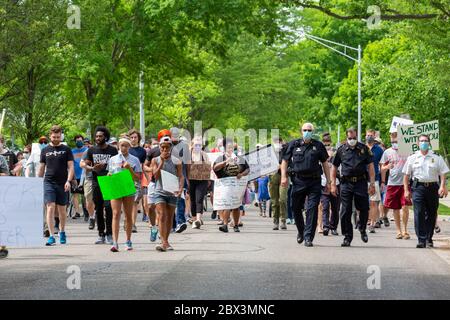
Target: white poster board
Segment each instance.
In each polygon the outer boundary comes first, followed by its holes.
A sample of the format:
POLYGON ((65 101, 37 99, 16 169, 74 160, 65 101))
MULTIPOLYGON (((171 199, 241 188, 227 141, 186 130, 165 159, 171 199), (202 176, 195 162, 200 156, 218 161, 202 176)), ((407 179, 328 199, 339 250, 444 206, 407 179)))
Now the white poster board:
POLYGON ((215 180, 214 189, 214 210, 228 210, 237 208, 241 206, 248 179, 245 176, 240 179, 235 178, 237 177, 228 177, 224 178, 215 180))
POLYGON ((270 144, 250 152, 244 156, 250 167, 250 172, 248 176, 247 176, 249 181, 259 178, 261 176, 268 175, 275 172, 279 170, 279 161, 276 153, 273 147, 270 144))
POLYGON ((409 119, 406 119, 394 116, 392 120, 390 129, 389 131, 390 133, 397 132, 398 128, 398 126, 413 125, 414 123, 414 121, 409 119))
POLYGON ((40 247, 44 245, 43 234, 43 178, 9 177, 0 177, 0 245, 4 245, 8 247, 40 247))
POLYGON ((162 184, 163 190, 169 192, 173 194, 178 191, 180 187, 178 177, 164 170, 161 170, 161 174, 162 184))
POLYGON ((398 150, 400 155, 409 155, 419 150, 419 137, 421 134, 425 134, 429 135, 431 144, 433 150, 439 150, 439 124, 438 120, 428 122, 405 126, 398 126, 398 144, 399 148, 398 150))

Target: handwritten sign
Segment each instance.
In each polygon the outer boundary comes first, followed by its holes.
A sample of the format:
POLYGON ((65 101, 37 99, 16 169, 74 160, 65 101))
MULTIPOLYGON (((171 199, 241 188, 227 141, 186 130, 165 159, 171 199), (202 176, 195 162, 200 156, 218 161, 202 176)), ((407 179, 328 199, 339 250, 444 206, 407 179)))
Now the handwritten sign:
POLYGON ((215 180, 214 191, 214 210, 228 210, 235 209, 241 206, 248 179, 245 177, 238 179, 235 177, 228 177, 224 178, 215 180))
POLYGON ((429 135, 431 145, 433 150, 439 150, 439 124, 438 120, 406 126, 398 126, 398 144, 399 148, 398 150, 400 155, 409 155, 419 150, 419 135, 424 134, 429 135))
POLYGON ((398 130, 398 126, 402 126, 415 124, 414 123, 414 121, 409 119, 406 119, 394 116, 392 120, 391 125, 389 132, 391 133, 399 131, 398 130))
POLYGON ((244 156, 250 167, 250 172, 248 176, 249 181, 259 178, 261 176, 267 175, 278 171, 279 167, 279 163, 278 158, 273 148, 270 144, 266 146, 258 149, 260 150, 255 150, 248 153, 244 156))
POLYGON ((210 180, 211 176, 211 164, 209 163, 192 163, 190 167, 189 178, 189 180, 210 180))
POLYGON ((9 177, 0 177, 0 245, 4 245, 8 247, 39 247, 44 244, 43 237, 43 178, 9 177))

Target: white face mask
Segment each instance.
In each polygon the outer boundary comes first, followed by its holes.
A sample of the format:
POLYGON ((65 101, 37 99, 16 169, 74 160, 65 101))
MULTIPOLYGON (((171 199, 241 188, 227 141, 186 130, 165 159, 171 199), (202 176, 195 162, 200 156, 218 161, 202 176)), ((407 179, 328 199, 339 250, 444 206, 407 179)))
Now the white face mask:
POLYGON ((398 143, 392 143, 392 149, 397 150, 398 150, 398 143))
POLYGON ((351 146, 353 147, 354 146, 357 144, 357 140, 355 139, 347 139, 347 143, 351 146))

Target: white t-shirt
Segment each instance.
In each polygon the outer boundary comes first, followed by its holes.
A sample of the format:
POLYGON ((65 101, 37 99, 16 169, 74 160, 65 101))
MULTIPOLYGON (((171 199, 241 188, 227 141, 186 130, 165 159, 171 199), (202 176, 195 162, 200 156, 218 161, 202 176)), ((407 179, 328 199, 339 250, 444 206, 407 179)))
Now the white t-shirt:
POLYGON ((403 180, 404 174, 402 171, 408 157, 406 156, 399 155, 397 150, 391 148, 387 148, 384 152, 380 160, 380 165, 383 165, 391 163, 395 166, 389 170, 389 177, 387 185, 394 186, 399 186, 403 185, 403 180))

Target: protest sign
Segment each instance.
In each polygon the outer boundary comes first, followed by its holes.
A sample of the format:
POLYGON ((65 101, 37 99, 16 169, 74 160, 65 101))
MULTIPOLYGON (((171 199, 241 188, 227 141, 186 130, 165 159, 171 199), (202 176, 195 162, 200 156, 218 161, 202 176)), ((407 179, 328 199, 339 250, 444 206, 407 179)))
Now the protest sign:
POLYGON ((164 170, 161 170, 162 187, 164 191, 165 191, 169 192, 173 194, 178 191, 180 189, 178 177, 164 170))
POLYGON ((279 163, 278 158, 273 148, 269 143, 269 145, 262 147, 257 150, 252 151, 246 154, 244 157, 248 163, 250 168, 250 172, 248 176, 247 176, 249 181, 256 179, 261 176, 267 175, 278 171, 279 167, 279 163))
POLYGON ((210 180, 211 178, 211 164, 209 163, 192 163, 190 167, 189 178, 189 180, 210 180))
POLYGON ((43 239, 43 178, 9 177, 0 177, 0 246, 4 245, 8 247, 39 247, 44 244, 43 239))
POLYGON ((406 119, 394 116, 392 120, 390 129, 389 131, 390 133, 397 132, 399 126, 411 125, 414 124, 414 121, 409 119, 406 119))
POLYGON ((215 180, 214 189, 214 205, 213 203, 214 210, 228 210, 237 208, 241 206, 248 179, 245 177, 238 179, 235 177, 228 177, 224 178, 215 180))
POLYGON ((400 155, 409 155, 419 150, 419 135, 424 134, 429 135, 431 145, 433 150, 439 150, 439 124, 438 120, 428 122, 405 126, 398 126, 398 151, 400 155))
POLYGON ((109 200, 118 199, 132 195, 136 193, 135 185, 130 172, 128 169, 111 175, 105 176, 99 176, 98 179, 99 184, 104 200, 109 200))

